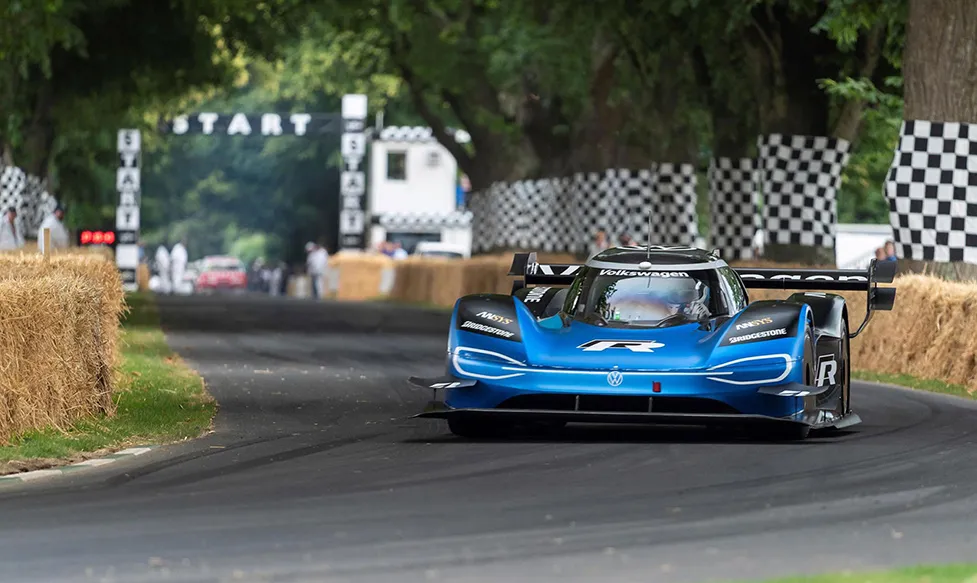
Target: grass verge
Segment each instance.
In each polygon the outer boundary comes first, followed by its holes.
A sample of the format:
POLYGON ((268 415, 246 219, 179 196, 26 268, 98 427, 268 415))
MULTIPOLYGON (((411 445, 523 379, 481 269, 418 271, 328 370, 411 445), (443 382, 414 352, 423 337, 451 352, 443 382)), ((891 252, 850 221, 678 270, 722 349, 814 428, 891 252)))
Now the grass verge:
POLYGON ((843 573, 805 577, 794 577, 770 580, 763 583, 973 583, 977 582, 977 564, 953 564, 937 566, 920 566, 894 570, 862 573, 843 573))
POLYGON ((914 389, 946 394, 969 399, 973 399, 977 397, 964 386, 952 384, 936 379, 921 379, 905 374, 880 373, 861 370, 852 370, 852 378, 860 380, 902 386, 914 389))
POLYGON ((151 295, 133 294, 126 297, 130 311, 123 324, 121 343, 122 358, 121 377, 114 398, 118 409, 114 416, 79 421, 64 431, 52 429, 24 433, 12 439, 9 445, 0 447, 0 474, 50 467, 81 460, 130 446, 167 443, 197 437, 209 428, 216 409, 216 403, 205 390, 201 377, 185 365, 167 346, 159 322, 159 314, 151 295))

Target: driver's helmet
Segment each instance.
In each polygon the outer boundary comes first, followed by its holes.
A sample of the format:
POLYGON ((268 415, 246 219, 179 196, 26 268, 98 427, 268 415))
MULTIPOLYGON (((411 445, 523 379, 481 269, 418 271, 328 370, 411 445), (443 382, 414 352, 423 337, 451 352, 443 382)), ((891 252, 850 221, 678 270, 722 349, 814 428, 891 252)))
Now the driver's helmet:
POLYGON ((678 310, 687 315, 698 317, 704 309, 708 308, 710 296, 710 290, 708 285, 701 281, 696 280, 694 288, 690 290, 686 290, 684 302, 678 302, 678 310))
POLYGON ((709 291, 708 286, 696 280, 684 279, 630 278, 624 282, 618 281, 619 287, 613 298, 612 320, 652 320, 661 319, 679 313, 695 318, 700 317, 708 305, 709 291))

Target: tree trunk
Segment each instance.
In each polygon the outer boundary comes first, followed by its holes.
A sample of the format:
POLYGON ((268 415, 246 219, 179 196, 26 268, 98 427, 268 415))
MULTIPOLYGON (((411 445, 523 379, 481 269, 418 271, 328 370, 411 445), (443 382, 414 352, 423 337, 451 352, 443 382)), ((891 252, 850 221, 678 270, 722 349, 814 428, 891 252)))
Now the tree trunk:
MULTIPOLYGON (((753 25, 746 36, 746 48, 754 65, 745 70, 756 80, 758 96, 758 124, 761 135, 780 134, 787 136, 831 136, 829 124, 830 99, 817 83, 819 79, 832 77, 837 74, 837 63, 831 57, 839 52, 835 42, 823 35, 814 35, 809 31, 816 23, 817 15, 806 18, 789 14, 784 4, 767 4, 758 5, 753 11, 753 25)), ((767 242, 763 259, 790 263, 835 265, 834 247, 780 244, 771 244, 767 242)), ((768 232, 766 240, 772 239, 768 232)))
MULTIPOLYGON (((869 31, 862 44, 857 74, 858 77, 871 79, 874 75, 880 61, 886 26, 882 19, 869 31)), ((834 124, 833 136, 853 143, 860 133, 862 119, 866 104, 863 100, 852 99, 845 102, 834 124)))
MULTIPOLYGON (((907 38, 903 56, 904 90, 905 103, 904 116, 907 120, 977 124, 977 3, 972 0, 909 0, 909 16, 907 26, 907 38)), ((921 257, 899 257, 899 273, 924 273, 952 280, 972 280, 977 278, 977 266, 956 261, 940 262, 925 260, 921 257)), ((899 195, 891 182, 887 186, 891 205, 895 202, 891 197, 899 195)), ((902 240, 893 218, 898 248, 909 242, 902 240)), ((893 167, 901 161, 898 154, 893 167)), ((924 182, 929 189, 930 182, 924 178, 924 182)), ((973 233, 967 232, 968 240, 973 233)))
POLYGON ((18 161, 24 171, 29 175, 36 176, 42 180, 46 178, 47 174, 55 136, 54 124, 52 119, 53 93, 50 80, 39 81, 34 104, 34 112, 30 124, 26 129, 22 155, 18 161))
POLYGON ((905 119, 914 120, 977 123, 977 3, 973 0, 909 0, 909 15, 903 64, 905 97, 905 119))

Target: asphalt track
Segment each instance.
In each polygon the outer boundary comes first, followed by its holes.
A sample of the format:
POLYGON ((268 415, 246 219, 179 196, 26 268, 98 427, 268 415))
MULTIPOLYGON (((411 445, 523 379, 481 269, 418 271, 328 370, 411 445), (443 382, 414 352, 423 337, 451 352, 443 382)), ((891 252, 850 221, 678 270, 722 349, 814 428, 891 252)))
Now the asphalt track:
POLYGON ((221 406, 215 433, 197 441, 161 448, 137 459, 46 482, 0 488, 0 581, 283 581, 355 581, 710 581, 977 558, 977 406, 937 395, 866 385, 856 385, 854 403, 865 422, 849 432, 820 436, 801 443, 753 443, 688 429, 573 427, 554 437, 471 443, 450 436, 439 421, 408 420, 428 398, 405 384, 406 376, 436 374, 444 362, 445 317, 392 306, 360 306, 258 298, 163 298, 164 323, 172 346, 201 371, 221 406))

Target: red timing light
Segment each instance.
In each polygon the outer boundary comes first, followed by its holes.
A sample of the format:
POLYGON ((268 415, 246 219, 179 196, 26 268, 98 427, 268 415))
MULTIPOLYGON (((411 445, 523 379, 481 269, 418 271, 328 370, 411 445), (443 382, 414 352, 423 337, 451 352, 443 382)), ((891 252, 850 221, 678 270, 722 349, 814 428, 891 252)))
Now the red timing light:
POLYGON ((114 245, 116 241, 116 235, 115 231, 109 230, 104 231, 98 230, 84 230, 79 233, 79 244, 83 246, 86 245, 114 245))

